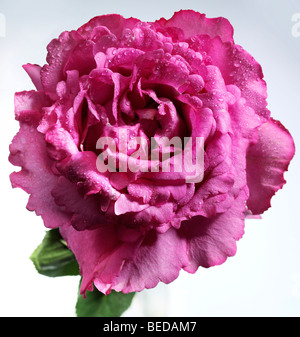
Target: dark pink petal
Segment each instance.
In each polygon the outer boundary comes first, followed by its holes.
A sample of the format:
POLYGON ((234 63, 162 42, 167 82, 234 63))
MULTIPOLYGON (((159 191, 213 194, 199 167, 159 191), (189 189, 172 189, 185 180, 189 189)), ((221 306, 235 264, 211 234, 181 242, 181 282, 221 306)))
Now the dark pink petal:
MULTIPOLYGON (((157 109, 158 113, 156 115, 156 121, 159 122, 160 127, 157 131, 154 136, 157 137, 167 137, 170 139, 177 136, 179 137, 181 136, 183 137, 186 133, 186 128, 185 124, 183 120, 178 113, 172 101, 168 99, 164 98, 158 98, 156 93, 152 90, 143 90, 143 93, 147 95, 153 99, 158 105, 157 109)), ((153 110, 151 113, 154 115, 153 110)))
POLYGON ((93 70, 90 75, 90 87, 89 92, 91 99, 98 104, 104 105, 107 101, 112 99, 114 92, 114 83, 112 79, 113 72, 108 69, 96 69, 98 70, 93 70))
POLYGON ((53 159, 58 161, 66 158, 67 157, 78 153, 79 151, 70 134, 63 128, 56 126, 49 130, 45 136, 45 140, 47 143, 47 149, 49 156, 53 159))
POLYGON ((134 18, 130 18, 126 19, 120 15, 114 14, 110 14, 108 15, 104 15, 95 17, 85 24, 78 29, 79 33, 86 38, 90 38, 92 33, 94 35, 94 30, 98 27, 104 26, 112 33, 119 37, 121 36, 124 29, 132 29, 140 20, 134 18))
POLYGON ((53 186, 51 193, 54 199, 56 204, 65 212, 69 215, 69 222, 76 230, 81 231, 87 229, 91 229, 95 228, 100 227, 109 222, 107 218, 104 217, 104 214, 101 210, 102 205, 101 202, 101 198, 98 198, 93 195, 91 196, 84 197, 80 195, 76 185, 72 183, 65 178, 60 176, 57 181, 56 185, 53 186))
POLYGON ((185 238, 181 237, 175 229, 171 228, 162 235, 153 230, 149 232, 135 253, 135 258, 126 260, 118 276, 109 286, 97 278, 94 283, 98 289, 103 292, 107 292, 112 289, 126 293, 155 287, 160 281, 168 284, 173 281, 178 277, 180 269, 188 265, 188 261, 186 251, 187 247, 185 238))
POLYGON ((125 194, 121 194, 119 198, 116 201, 114 210, 116 215, 124 214, 125 213, 129 212, 133 212, 137 213, 143 210, 148 207, 149 207, 149 205, 136 201, 134 198, 129 195, 125 194))
POLYGON ((47 48, 48 52, 47 59, 48 64, 44 65, 41 70, 41 81, 45 92, 50 98, 55 100, 58 98, 56 93, 56 89, 57 83, 64 79, 64 75, 63 73, 64 67, 73 49, 82 39, 80 35, 75 31, 69 32, 63 32, 58 38, 51 41, 47 48))
POLYGON ((168 85, 177 90, 179 88, 185 83, 188 78, 189 74, 188 63, 183 58, 179 57, 173 57, 169 54, 165 54, 162 49, 157 49, 159 50, 150 51, 139 57, 136 62, 137 66, 138 74, 142 79, 143 88, 149 88, 151 84, 161 84, 168 85))
POLYGON ((183 269, 194 274, 199 266, 208 267, 221 264, 226 260, 228 256, 233 256, 236 252, 236 241, 240 239, 244 233, 245 203, 247 195, 242 191, 237 199, 232 204, 230 208, 225 212, 209 218, 198 216, 194 217, 189 220, 183 222, 180 231, 187 241, 187 249, 189 260, 189 265, 183 269))
MULTIPOLYGON (((206 169, 204 178, 201 182, 192 199, 185 205, 177 211, 176 216, 178 218, 188 219, 192 216, 201 215, 207 217, 213 217, 218 213, 225 212, 231 205, 233 201, 233 196, 230 192, 234 184, 236 173, 233 165, 231 156, 232 150, 232 138, 227 134, 216 134, 206 146, 206 154, 208 159, 209 165, 206 169)), ((176 221, 173 225, 180 226, 176 221)))
POLYGON ((161 34, 157 34, 150 26, 151 25, 144 24, 143 25, 139 25, 133 29, 132 33, 132 37, 134 41, 134 47, 141 50, 145 51, 156 50, 162 48, 165 42, 171 42, 171 39, 161 34))
POLYGON ((157 226, 159 227, 163 224, 168 224, 167 228, 171 227, 170 226, 169 222, 174 216, 174 204, 171 202, 167 202, 160 205, 151 206, 146 208, 140 212, 136 214, 135 219, 136 223, 146 227, 147 228, 151 228, 157 226))
POLYGON ((112 200, 116 200, 119 196, 121 194, 110 185, 109 179, 106 175, 99 172, 96 165, 97 156, 94 152, 88 151, 79 152, 56 164, 58 169, 68 180, 77 185, 81 193, 86 196, 92 194, 103 193, 104 195, 112 200))
POLYGON ((228 110, 230 115, 232 128, 234 129, 235 133, 239 133, 239 137, 243 137, 250 140, 254 137, 254 132, 262 123, 261 119, 252 108, 247 105, 247 101, 243 98, 238 98, 234 104, 230 105, 228 110))
POLYGON ((209 56, 213 65, 217 66, 221 73, 226 85, 235 85, 240 89, 242 97, 245 98, 249 107, 253 108, 256 113, 261 117, 263 122, 269 118, 270 113, 266 107, 267 90, 265 81, 263 79, 263 73, 260 64, 246 51, 240 46, 229 43, 224 43, 218 38, 205 40, 201 39, 195 42, 194 48, 198 48, 202 51, 205 51, 209 56))
POLYGON ((172 27, 181 28, 184 33, 185 40, 196 35, 208 35, 212 38, 217 36, 221 38, 223 42, 229 41, 233 43, 233 29, 231 25, 227 19, 221 17, 219 18, 211 18, 213 19, 206 18, 205 14, 201 14, 192 10, 182 10, 175 13, 171 19, 167 20, 163 18, 154 23, 158 24, 163 27, 172 27))
POLYGON ((102 67, 105 63, 103 58, 103 54, 105 57, 105 61, 107 57, 106 52, 108 49, 115 48, 113 49, 118 48, 120 44, 116 36, 115 35, 110 33, 111 34, 101 36, 97 41, 94 46, 94 53, 96 62, 98 67, 102 67))
MULTIPOLYGON (((256 136, 257 129, 262 123, 260 116, 250 107, 246 105, 246 101, 242 96, 236 100, 235 104, 229 105, 229 111, 231 120, 232 134, 231 133, 232 141, 232 162, 236 173, 232 190, 233 195, 238 195, 241 189, 247 185, 246 166, 246 153, 250 143, 256 136)), ((230 88, 231 91, 238 90, 238 88, 232 85, 230 88)), ((236 93, 237 97, 236 98, 240 95, 236 93)))
POLYGON ((101 282, 105 286, 99 290, 104 292, 106 294, 110 292, 107 285, 111 284, 120 273, 125 261, 134 259, 136 250, 139 245, 140 238, 135 243, 129 242, 123 242, 118 239, 115 225, 111 224, 105 225, 107 226, 92 230, 77 231, 72 226, 68 225, 60 227, 60 231, 63 237, 66 241, 69 247, 73 252, 79 264, 82 281, 80 290, 81 294, 85 294, 87 290, 93 290, 92 284, 94 281, 96 286, 101 282))
POLYGON ((180 42, 178 43, 173 44, 173 54, 182 56, 189 65, 190 69, 192 73, 197 74, 201 73, 205 67, 203 64, 203 57, 201 53, 194 50, 190 48, 187 48, 187 44, 180 42))
POLYGON ((203 78, 199 75, 195 74, 193 74, 189 76, 185 84, 181 87, 179 89, 180 92, 184 92, 192 95, 196 95, 196 94, 201 92, 201 91, 204 87, 204 82, 203 78))
POLYGON ((33 83, 38 91, 42 91, 43 89, 43 85, 42 87, 40 72, 41 72, 41 68, 39 65, 33 64, 29 64, 23 65, 23 67, 31 79, 33 83))
POLYGON ((124 72, 124 70, 131 71, 132 71, 133 67, 133 65, 137 57, 144 54, 144 52, 138 49, 132 48, 120 48, 116 49, 111 47, 112 51, 108 50, 107 53, 111 53, 108 58, 109 62, 109 68, 114 70, 116 72, 124 72))
POLYGON ((19 187, 31 194, 27 206, 28 210, 37 212, 35 213, 41 216, 46 227, 53 228, 60 226, 68 220, 68 217, 55 203, 51 193, 53 186, 57 183, 58 177, 54 175, 51 169, 53 164, 47 155, 46 146, 43 135, 36 131, 34 127, 25 124, 21 124, 20 132, 14 138, 10 147, 10 153, 9 160, 14 165, 22 167, 21 171, 12 173, 10 177, 13 187, 19 187))
POLYGON ((284 172, 288 170, 289 164, 295 153, 295 146, 292 138, 288 130, 284 128, 280 122, 272 119, 267 122, 258 129, 258 141, 252 145, 250 147, 247 153, 247 180, 250 192, 250 196, 247 202, 248 207, 253 214, 261 214, 271 206, 270 201, 272 197, 278 190, 282 188, 285 183, 284 172))
POLYGON ((185 122, 190 131, 191 136, 199 137, 203 137, 206 142, 209 137, 214 135, 216 128, 216 123, 211 109, 206 107, 202 109, 199 100, 194 101, 191 96, 184 94, 186 95, 181 95, 176 98, 187 104, 183 107, 184 118, 185 116, 185 122))
POLYGON ((91 70, 95 68, 96 64, 93 53, 94 43, 90 41, 86 41, 79 43, 73 50, 65 64, 64 68, 64 72, 68 71, 69 70, 78 70, 80 76, 85 74, 89 74, 91 70))
POLYGON ((18 121, 32 125, 37 126, 40 121, 42 117, 43 111, 42 113, 42 108, 50 105, 49 99, 43 92, 31 91, 22 91, 24 92, 19 92, 15 94, 14 98, 15 110, 15 116, 18 121))
POLYGON ((115 172, 113 173, 112 173, 109 179, 112 186, 118 190, 122 190, 122 189, 126 188, 129 183, 129 178, 127 174, 128 173, 119 172, 115 172))

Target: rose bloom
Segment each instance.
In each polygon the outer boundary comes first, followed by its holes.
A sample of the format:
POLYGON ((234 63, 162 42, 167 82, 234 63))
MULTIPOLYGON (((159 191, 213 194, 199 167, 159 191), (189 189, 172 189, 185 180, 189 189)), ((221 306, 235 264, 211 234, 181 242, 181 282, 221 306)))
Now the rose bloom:
MULTIPOLYGON (((15 93, 15 115, 20 124, 20 130, 10 145, 10 162, 22 169, 10 175, 13 187, 19 187, 30 194, 27 209, 41 216, 46 228, 57 228, 77 259, 82 277, 81 290, 83 295, 94 286, 107 295, 112 289, 126 293, 155 287, 159 281, 169 283, 178 277, 180 269, 194 274, 199 266, 208 267, 221 264, 236 253, 236 243, 243 235, 245 218, 262 214, 270 207, 270 199, 285 183, 284 174, 295 151, 292 137, 280 122, 271 119, 266 100, 267 94, 261 66, 240 46, 234 43, 232 25, 224 18, 207 19, 205 15, 190 10, 178 11, 169 21, 163 18, 151 23, 132 18, 126 19, 118 15, 107 15, 95 17, 76 31, 64 32, 48 45, 47 63, 42 67, 28 63, 24 67, 37 89, 15 93), (120 130, 131 140, 139 137, 147 143, 154 137, 202 138, 204 142, 203 178, 200 182, 187 181, 185 169, 180 172, 173 171, 170 157, 170 172, 121 170, 117 165, 115 172, 97 170, 97 159, 101 152, 96 145, 99 137, 111 137, 119 144, 118 134, 120 130)), ((138 148, 136 144, 122 156, 128 157, 138 148)))

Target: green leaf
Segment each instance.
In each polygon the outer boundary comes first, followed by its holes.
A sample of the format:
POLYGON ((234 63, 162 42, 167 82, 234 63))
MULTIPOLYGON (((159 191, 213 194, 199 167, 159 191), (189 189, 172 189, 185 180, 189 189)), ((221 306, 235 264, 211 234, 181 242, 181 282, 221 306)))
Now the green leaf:
POLYGON ((79 294, 78 295, 78 299, 76 305, 76 313, 78 317, 120 317, 124 311, 128 309, 131 303, 135 293, 124 294, 124 293, 112 291, 109 295, 104 295, 94 287, 93 292, 87 291, 86 298, 79 294))
POLYGON ((54 229, 47 231, 45 236, 42 242, 35 250, 32 254, 30 258, 34 264, 36 269, 40 274, 52 277, 72 275, 79 275, 79 267, 75 257, 72 251, 68 248, 66 243, 61 236, 58 229, 54 229))

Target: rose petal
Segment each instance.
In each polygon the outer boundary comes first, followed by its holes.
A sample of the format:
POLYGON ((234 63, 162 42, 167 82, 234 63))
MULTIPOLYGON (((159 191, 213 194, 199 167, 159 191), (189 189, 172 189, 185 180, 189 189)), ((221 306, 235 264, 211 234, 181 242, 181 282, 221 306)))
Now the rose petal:
POLYGON ((63 80, 63 71, 65 64, 68 59, 70 54, 75 46, 82 40, 81 36, 75 31, 69 32, 63 32, 58 38, 51 41, 47 48, 48 51, 47 58, 48 65, 44 65, 41 70, 41 81, 45 92, 50 98, 55 100, 58 98, 56 92, 56 87, 57 83, 63 80))
POLYGON ((60 176, 57 181, 56 185, 54 185, 52 191, 51 189, 51 194, 54 199, 56 204, 65 212, 69 215, 69 222, 76 230, 81 231, 87 229, 92 229, 103 226, 109 222, 108 218, 104 216, 104 214, 101 210, 101 199, 96 197, 93 195, 83 198, 83 196, 79 194, 76 184, 73 184, 64 177, 60 176))
POLYGON ((33 83, 38 91, 42 91, 43 89, 43 87, 41 81, 41 68, 39 65, 27 63, 28 64, 23 65, 24 70, 25 70, 31 79, 33 83))
POLYGON ((10 146, 10 153, 9 160, 14 165, 23 167, 21 171, 12 173, 10 176, 11 182, 13 187, 19 187, 31 194, 27 206, 28 210, 37 212, 35 213, 41 216, 46 227, 53 228, 58 227, 67 221, 68 217, 55 203, 51 193, 53 186, 57 183, 58 177, 54 175, 51 170, 52 162, 47 155, 46 146, 43 135, 36 131, 34 127, 25 124, 21 124, 20 132, 14 138, 10 146))
POLYGON ((80 75, 89 74, 90 71, 96 67, 96 63, 95 61, 93 52, 94 44, 93 42, 87 40, 78 44, 72 51, 67 60, 64 67, 64 73, 65 71, 77 69, 80 75))
POLYGON ((135 213, 139 212, 148 207, 150 206, 146 204, 142 204, 138 202, 133 198, 129 195, 123 194, 121 194, 119 198, 116 201, 114 211, 115 209, 115 214, 118 215, 123 214, 129 212, 135 212, 135 213))
MULTIPOLYGON (((81 294, 85 294, 87 290, 93 290, 92 283, 94 282, 97 287, 101 281, 104 285, 111 284, 120 273, 121 268, 126 260, 131 260, 134 258, 136 249, 139 245, 139 238, 136 243, 128 242, 130 243, 120 241, 117 237, 116 232, 116 228, 112 223, 106 226, 92 230, 77 231, 72 226, 68 225, 60 227, 60 231, 63 237, 66 241, 69 247, 73 252, 79 264, 82 281, 80 291, 81 294)), ((106 294, 110 292, 105 285, 105 291, 103 288, 98 289, 106 294)))
POLYGON ((235 84, 241 91, 241 95, 246 99, 247 103, 261 118, 264 123, 269 118, 270 114, 269 110, 266 108, 267 104, 266 100, 267 96, 267 90, 265 81, 263 79, 263 73, 260 64, 247 52, 240 46, 229 43, 224 43, 218 38, 213 39, 202 39, 195 42, 193 48, 199 48, 202 52, 204 51, 211 57, 211 63, 219 69, 222 75, 226 85, 235 84))
POLYGON ((190 10, 182 10, 175 13, 171 19, 167 20, 163 18, 154 23, 158 24, 163 27, 174 27, 183 29, 185 40, 195 35, 208 35, 212 38, 217 36, 221 38, 223 42, 229 41, 233 43, 233 29, 231 25, 227 19, 221 17, 219 18, 211 18, 213 19, 206 18, 205 14, 201 14, 197 12, 190 10))
POLYGON ((50 104, 49 98, 42 92, 30 91, 24 91, 22 92, 17 92, 14 97, 15 112, 15 116, 18 121, 29 124, 35 126, 39 123, 42 117, 42 109, 50 104))
POLYGON ((79 152, 56 164, 58 169, 68 180, 77 185, 82 194, 87 195, 93 194, 102 193, 111 199, 115 200, 119 197, 120 193, 112 187, 109 181, 108 177, 98 171, 96 165, 97 157, 95 153, 90 151, 86 151, 82 152, 79 152))
POLYGON ((247 153, 247 181, 250 192, 250 196, 247 202, 249 208, 253 214, 261 214, 271 206, 270 201, 272 197, 278 190, 282 188, 285 183, 284 172, 288 170, 289 164, 295 153, 295 146, 292 138, 288 130, 284 128, 280 122, 270 119, 269 121, 261 126, 258 131, 258 141, 250 147, 247 153))
POLYGON ((168 231, 163 234, 159 234, 153 230, 149 232, 139 247, 136 251, 134 260, 130 259, 126 260, 120 272, 120 274, 110 285, 104 284, 95 279, 95 284, 99 290, 104 292, 107 286, 111 289, 125 293, 128 293, 134 291, 140 291, 146 288, 153 288, 161 281, 168 284, 178 277, 180 269, 186 266, 188 262, 186 254, 186 240, 177 234, 179 233, 171 227, 168 231))
POLYGON ((87 23, 80 27, 78 30, 79 33, 86 38, 90 38, 92 34, 94 29, 100 26, 104 26, 111 32, 117 36, 120 36, 125 28, 132 29, 140 20, 133 18, 126 19, 120 15, 114 14, 110 14, 106 15, 98 16, 93 18, 87 23))
POLYGON ((234 202, 228 211, 224 213, 218 214, 210 218, 198 216, 183 222, 180 231, 187 241, 187 248, 189 259, 189 265, 183 269, 191 273, 195 273, 199 266, 208 267, 221 264, 226 260, 228 256, 233 256, 236 252, 236 240, 239 240, 242 236, 244 232, 244 221, 245 201, 248 195, 242 191, 239 196, 234 202))

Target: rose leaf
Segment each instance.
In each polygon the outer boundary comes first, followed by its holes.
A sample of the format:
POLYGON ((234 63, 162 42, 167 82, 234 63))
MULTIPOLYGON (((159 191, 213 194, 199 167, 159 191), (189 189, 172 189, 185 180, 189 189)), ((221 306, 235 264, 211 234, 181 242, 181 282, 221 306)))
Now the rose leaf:
POLYGON ((124 311, 128 309, 131 303, 135 293, 134 292, 126 294, 121 292, 111 291, 111 294, 105 295, 99 291, 94 287, 94 291, 87 291, 86 298, 79 294, 78 299, 76 305, 76 313, 77 317, 120 317, 124 311))
POLYGON ((37 271, 41 274, 46 276, 55 277, 62 276, 79 275, 79 269, 78 264, 74 255, 72 251, 68 248, 66 243, 61 236, 58 229, 52 229, 47 231, 44 238, 39 246, 35 250, 30 257, 37 271))

